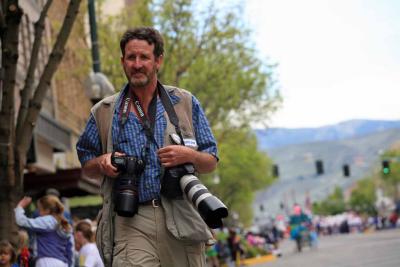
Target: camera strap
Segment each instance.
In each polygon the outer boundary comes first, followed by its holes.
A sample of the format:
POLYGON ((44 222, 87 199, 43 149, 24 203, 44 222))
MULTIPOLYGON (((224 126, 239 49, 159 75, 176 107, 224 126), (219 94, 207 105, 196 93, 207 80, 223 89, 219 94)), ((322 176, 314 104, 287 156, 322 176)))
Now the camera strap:
POLYGON ((124 103, 122 107, 120 115, 121 119, 121 121, 120 122, 122 127, 124 127, 127 121, 130 110, 130 108, 131 98, 129 94, 127 97, 125 97, 124 103))
MULTIPOLYGON (((129 89, 129 90, 123 101, 123 105, 121 106, 120 119, 120 128, 118 136, 118 141, 121 136, 121 132, 124 128, 128 118, 130 110, 131 102, 133 102, 136 109, 139 115, 139 119, 141 122, 145 131, 146 137, 148 141, 153 141, 157 148, 159 148, 158 144, 155 139, 153 131, 155 123, 156 112, 157 102, 157 91, 155 91, 152 99, 149 105, 148 115, 150 119, 148 119, 144 112, 144 111, 137 96, 129 89)), ((146 141, 146 145, 141 158, 145 158, 149 148, 149 143, 146 141)))
POLYGON ((155 90, 154 94, 149 106, 148 117, 144 112, 143 108, 135 93, 130 90, 128 94, 125 98, 122 106, 121 113, 121 125, 123 129, 127 121, 130 110, 131 100, 133 100, 134 105, 138 113, 141 122, 145 131, 147 139, 154 142, 159 149, 159 147, 154 136, 154 129, 156 113, 157 101, 157 91, 165 110, 171 123, 175 128, 176 132, 183 142, 181 131, 179 124, 179 120, 175 110, 171 99, 168 93, 164 87, 161 83, 157 81, 157 90, 155 90))
POLYGON ((148 139, 149 140, 153 141, 157 147, 158 148, 159 147, 155 139, 154 134, 155 119, 156 115, 157 101, 157 90, 154 91, 153 97, 149 105, 148 112, 148 116, 145 114, 142 106, 137 96, 134 92, 130 90, 130 94, 131 94, 134 101, 133 102, 137 111, 148 139))
POLYGON ((162 103, 168 115, 170 121, 173 126, 174 124, 175 130, 176 132, 181 139, 183 143, 183 139, 181 134, 181 130, 179 126, 179 120, 175 110, 171 99, 168 93, 164 87, 160 82, 157 82, 157 87, 160 97, 162 103))

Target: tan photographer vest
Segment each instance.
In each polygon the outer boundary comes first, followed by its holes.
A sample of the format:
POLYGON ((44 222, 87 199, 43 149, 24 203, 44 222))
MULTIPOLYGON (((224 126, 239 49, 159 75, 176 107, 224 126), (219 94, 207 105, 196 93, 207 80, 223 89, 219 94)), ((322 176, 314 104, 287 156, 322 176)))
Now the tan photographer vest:
MULTIPOLYGON (((204 242, 212 238, 212 234, 197 211, 184 195, 184 200, 173 200, 167 199, 162 196, 162 206, 165 213, 167 229, 178 239, 183 241, 204 242)), ((99 213, 97 220, 98 224, 96 232, 96 241, 99 251, 104 263, 107 267, 112 265, 113 246, 114 236, 114 222, 115 214, 112 199, 113 178, 103 177, 101 185, 101 192, 103 199, 103 206, 99 213)), ((112 120, 119 94, 118 93, 104 99, 98 103, 92 108, 91 113, 95 119, 101 141, 102 149, 103 154, 107 153, 111 153, 113 148, 111 130, 112 120)), ((192 120, 192 96, 188 91, 174 87, 168 86, 164 86, 168 93, 178 96, 181 100, 173 106, 179 119, 179 123, 183 138, 195 138, 192 120)), ((171 144, 169 136, 171 133, 175 133, 175 128, 170 122, 167 114, 164 112, 167 123, 164 135, 164 147, 171 144)))

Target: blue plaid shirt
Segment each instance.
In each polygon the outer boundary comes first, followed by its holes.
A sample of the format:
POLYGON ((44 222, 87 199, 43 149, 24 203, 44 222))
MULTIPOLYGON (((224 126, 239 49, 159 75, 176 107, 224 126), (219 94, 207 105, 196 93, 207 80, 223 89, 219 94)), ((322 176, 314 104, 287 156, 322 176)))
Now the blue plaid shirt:
MULTIPOLYGON (((130 112, 126 124, 122 129, 120 126, 120 115, 121 107, 124 98, 129 89, 125 86, 120 95, 117 102, 112 124, 112 139, 114 147, 114 151, 122 152, 129 156, 133 156, 144 159, 146 164, 145 169, 139 180, 139 202, 147 201, 155 198, 159 198, 160 194, 161 163, 157 155, 157 145, 151 140, 147 140, 146 133, 141 122, 134 113, 130 112), (149 151, 145 154, 145 148, 148 143, 149 151)), ((217 159, 217 148, 216 141, 212 133, 207 120, 198 100, 192 95, 192 117, 194 130, 199 151, 205 152, 214 155, 217 159)), ((76 146, 80 162, 83 166, 87 161, 102 155, 101 143, 99 134, 94 117, 90 115, 89 120, 83 133, 80 137, 76 146)), ((167 124, 164 114, 165 110, 160 100, 157 98, 157 104, 154 131, 154 136, 159 148, 163 147, 164 141, 164 134, 167 124)), ((177 95, 169 94, 174 105, 181 100, 177 95)))

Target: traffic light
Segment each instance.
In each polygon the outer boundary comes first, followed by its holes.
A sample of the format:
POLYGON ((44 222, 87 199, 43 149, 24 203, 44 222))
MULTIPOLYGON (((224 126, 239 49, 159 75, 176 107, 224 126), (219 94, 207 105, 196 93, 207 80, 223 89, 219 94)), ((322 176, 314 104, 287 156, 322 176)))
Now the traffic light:
POLYGON ((343 167, 343 176, 345 177, 349 177, 350 175, 350 166, 348 164, 344 164, 343 167))
POLYGON ((273 166, 272 173, 273 177, 277 177, 275 178, 279 177, 279 169, 278 165, 274 164, 273 166))
POLYGON ((390 161, 388 160, 383 160, 382 163, 382 172, 385 176, 386 175, 390 174, 390 161))
POLYGON ((322 160, 317 160, 315 163, 316 167, 316 171, 317 175, 322 175, 324 172, 323 164, 322 160))

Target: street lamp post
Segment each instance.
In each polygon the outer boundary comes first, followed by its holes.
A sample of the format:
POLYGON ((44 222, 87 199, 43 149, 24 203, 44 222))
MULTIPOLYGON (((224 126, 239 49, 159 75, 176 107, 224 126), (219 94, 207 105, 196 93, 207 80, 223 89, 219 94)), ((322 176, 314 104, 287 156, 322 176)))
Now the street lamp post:
POLYGON ((86 93, 91 100, 93 104, 97 103, 99 101, 103 98, 107 96, 112 95, 115 91, 114 87, 105 75, 101 71, 101 63, 100 58, 98 41, 97 34, 97 27, 95 13, 95 0, 88 0, 88 8, 90 28, 91 44, 91 50, 93 66, 93 72, 89 74, 89 76, 85 83, 85 89, 86 93))
POLYGON ((2 58, 2 42, 0 39, 0 113, 2 109, 2 102, 3 88, 4 72, 2 58))
POLYGON ((105 97, 113 94, 115 91, 113 86, 104 74, 100 72, 91 72, 85 82, 85 90, 87 95, 91 100, 93 105, 105 97))

